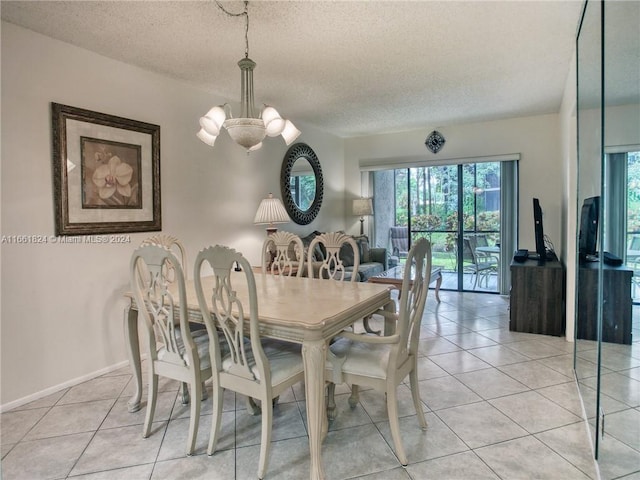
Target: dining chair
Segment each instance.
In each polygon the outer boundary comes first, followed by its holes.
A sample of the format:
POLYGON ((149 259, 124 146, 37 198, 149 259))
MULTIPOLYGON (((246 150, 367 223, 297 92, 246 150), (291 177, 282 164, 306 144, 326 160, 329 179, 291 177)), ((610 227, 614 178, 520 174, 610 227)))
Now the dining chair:
POLYGON ((419 393, 417 369, 418 346, 420 335, 421 321, 427 296, 432 262, 430 243, 422 237, 414 243, 408 253, 406 265, 412 265, 412 268, 405 268, 398 313, 380 310, 379 314, 395 322, 395 332, 381 336, 344 331, 337 335, 338 340, 329 347, 339 362, 326 362, 326 374, 327 378, 361 386, 368 386, 386 395, 387 409, 391 431, 396 453, 402 465, 407 465, 407 459, 401 439, 398 416, 397 387, 408 375, 414 404, 419 424, 425 430, 427 426, 419 393))
POLYGON ((283 231, 278 231, 268 236, 263 243, 262 254, 262 272, 281 275, 301 277, 304 269, 304 248, 303 243, 299 236, 289 232, 283 231))
POLYGON ((356 281, 358 280, 358 270, 360 262, 359 250, 356 242, 352 237, 341 232, 328 232, 317 235, 311 242, 308 248, 307 257, 307 264, 309 271, 309 277, 313 277, 315 268, 311 267, 314 262, 316 246, 322 251, 323 257, 318 268, 318 278, 325 279, 356 281), (353 262, 348 262, 353 264, 351 271, 347 272, 344 262, 346 255, 353 255, 353 262))
MULTIPOLYGON (((173 252, 176 257, 180 262, 182 268, 185 281, 188 279, 187 266, 187 255, 185 247, 177 237, 166 234, 157 234, 143 240, 140 246, 149 245, 158 245, 166 248, 173 252)), ((170 281, 173 277, 173 272, 170 271, 167 277, 170 281)), ((167 266, 166 268, 171 268, 171 266, 167 266)))
MULTIPOLYGON (((141 246, 148 245, 156 245, 164 247, 173 252, 176 257, 180 262, 185 282, 187 281, 188 277, 187 269, 188 263, 186 249, 180 240, 174 236, 160 233, 147 238, 141 242, 141 246)), ((181 401, 182 405, 188 405, 190 400, 188 386, 185 382, 181 384, 181 401)), ((163 268, 167 269, 165 276, 169 282, 175 282, 175 273, 171 265, 168 265, 163 268)), ((205 328, 200 324, 190 323, 190 329, 193 331, 205 328)), ((207 390, 203 384, 201 400, 207 400, 207 390)))
POLYGON ((221 427, 223 392, 227 389, 261 401, 262 429, 258 474, 258 478, 262 479, 267 471, 272 430, 273 400, 288 388, 304 379, 304 371, 300 345, 260 337, 257 294, 254 274, 249 263, 242 254, 228 247, 218 245, 209 247, 199 252, 195 262, 194 278, 196 294, 209 337, 210 353, 213 370, 213 417, 207 454, 212 455, 215 451, 221 427), (241 301, 236 292, 244 292, 248 298, 241 301), (205 276, 212 269, 214 278, 205 280, 205 276), (237 262, 242 272, 234 271, 233 266, 237 262), (205 293, 205 282, 210 281, 209 287, 205 293))
POLYGON ((150 435, 156 405, 159 375, 188 384, 191 390, 190 420, 187 441, 186 454, 191 455, 194 449, 197 435, 201 405, 203 382, 212 376, 212 372, 209 351, 209 338, 205 329, 192 331, 188 320, 186 291, 183 270, 179 261, 171 251, 164 247, 150 244, 142 246, 134 251, 130 264, 130 281, 137 308, 146 332, 146 352, 149 364, 148 372, 149 378, 147 407, 143 430, 143 438, 150 435))

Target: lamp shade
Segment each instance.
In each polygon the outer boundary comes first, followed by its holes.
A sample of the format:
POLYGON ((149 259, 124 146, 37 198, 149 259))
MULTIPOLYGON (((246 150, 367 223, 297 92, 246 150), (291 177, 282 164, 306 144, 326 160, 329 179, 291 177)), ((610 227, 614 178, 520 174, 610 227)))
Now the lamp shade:
POLYGON ((357 199, 353 199, 352 212, 354 216, 358 216, 373 215, 373 205, 372 198, 361 198, 357 199))
POLYGON ((259 206, 254 219, 254 224, 266 224, 270 225, 290 222, 290 218, 284 206, 279 198, 274 198, 270 192, 268 197, 262 200, 259 206))

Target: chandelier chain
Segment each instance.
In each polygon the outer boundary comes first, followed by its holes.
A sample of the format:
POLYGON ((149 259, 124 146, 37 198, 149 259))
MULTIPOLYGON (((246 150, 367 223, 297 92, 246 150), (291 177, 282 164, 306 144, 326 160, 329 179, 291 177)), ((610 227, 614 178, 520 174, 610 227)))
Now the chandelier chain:
POLYGON ((234 13, 227 10, 220 2, 216 0, 216 4, 225 14, 229 16, 236 17, 245 16, 245 58, 248 58, 249 54, 249 45, 248 34, 249 28, 248 1, 244 1, 244 11, 240 13, 234 13))

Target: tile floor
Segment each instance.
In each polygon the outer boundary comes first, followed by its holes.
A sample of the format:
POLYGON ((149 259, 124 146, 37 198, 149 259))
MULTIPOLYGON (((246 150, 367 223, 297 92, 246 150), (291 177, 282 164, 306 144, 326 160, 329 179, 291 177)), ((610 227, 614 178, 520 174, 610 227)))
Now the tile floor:
MULTIPOLYGON (((393 480, 398 479, 595 479, 599 477, 592 459, 589 435, 572 373, 573 345, 561 338, 508 331, 508 298, 493 295, 441 292, 442 303, 437 305, 431 293, 423 321, 419 371, 421 395, 429 427, 424 433, 417 425, 408 386, 399 386, 401 429, 410 464, 404 469, 394 455, 383 396, 370 390, 361 392, 361 402, 353 411, 347 404, 348 386, 337 386, 338 414, 322 447, 327 479, 393 480)), ((152 436, 144 440, 141 435, 144 410, 130 414, 125 405, 132 392, 131 377, 126 367, 2 414, 2 478, 6 480, 27 479, 156 479, 255 479, 259 448, 260 418, 247 415, 242 398, 226 393, 219 451, 210 457, 205 453, 211 419, 211 400, 204 401, 196 454, 190 458, 184 456, 189 410, 179 403, 177 382, 162 381, 152 436)), ((309 464, 303 386, 297 386, 282 396, 274 414, 273 440, 267 479, 307 479, 309 464)))

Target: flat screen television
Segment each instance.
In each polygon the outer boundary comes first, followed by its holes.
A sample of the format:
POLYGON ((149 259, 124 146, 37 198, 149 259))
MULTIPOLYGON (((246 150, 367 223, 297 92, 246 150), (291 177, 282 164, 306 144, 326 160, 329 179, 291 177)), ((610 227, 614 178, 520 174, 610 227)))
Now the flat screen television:
POLYGON ((600 196, 595 196, 585 199, 581 210, 578 246, 579 256, 581 260, 585 259, 587 255, 597 255, 597 237, 599 217, 600 196))
POLYGON ((546 249, 544 240, 543 219, 542 208, 541 210, 539 199, 533 197, 533 207, 534 225, 535 239, 537 258, 543 261, 547 259, 546 249))

